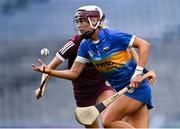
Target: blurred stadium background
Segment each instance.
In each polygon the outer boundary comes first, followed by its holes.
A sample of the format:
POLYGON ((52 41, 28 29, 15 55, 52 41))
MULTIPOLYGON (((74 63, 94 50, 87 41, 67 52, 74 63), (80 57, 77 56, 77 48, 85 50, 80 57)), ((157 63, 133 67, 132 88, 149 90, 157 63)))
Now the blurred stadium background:
MULTIPOLYGON (((83 127, 76 122, 74 116, 74 110, 75 104, 72 92, 71 82, 63 79, 54 78, 49 82, 49 86, 45 95, 41 100, 37 102, 34 96, 34 90, 39 86, 41 74, 33 72, 31 69, 31 64, 36 62, 40 55, 41 48, 46 47, 50 49, 50 56, 44 59, 47 64, 56 52, 68 39, 74 32, 72 19, 75 9, 82 5, 91 4, 97 4, 104 10, 109 27, 117 29, 140 36, 147 40, 151 43, 152 49, 147 68, 156 70, 157 76, 157 82, 156 86, 152 88, 153 94, 153 100, 155 108, 150 113, 150 127, 154 128, 165 127, 180 127, 180 98, 179 89, 180 71, 179 67, 180 63, 179 53, 180 49, 180 0, 93 0, 10 0, 0 0, 0 127, 83 127)), ((58 68, 59 69, 67 68, 65 63, 64 65, 58 68)))

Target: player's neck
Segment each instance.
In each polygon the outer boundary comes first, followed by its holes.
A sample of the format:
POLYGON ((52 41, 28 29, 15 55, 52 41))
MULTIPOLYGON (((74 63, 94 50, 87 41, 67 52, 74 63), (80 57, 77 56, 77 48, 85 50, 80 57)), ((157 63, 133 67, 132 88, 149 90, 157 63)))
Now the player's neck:
POLYGON ((92 34, 91 39, 94 41, 99 41, 98 35, 99 29, 98 27, 95 32, 92 34))

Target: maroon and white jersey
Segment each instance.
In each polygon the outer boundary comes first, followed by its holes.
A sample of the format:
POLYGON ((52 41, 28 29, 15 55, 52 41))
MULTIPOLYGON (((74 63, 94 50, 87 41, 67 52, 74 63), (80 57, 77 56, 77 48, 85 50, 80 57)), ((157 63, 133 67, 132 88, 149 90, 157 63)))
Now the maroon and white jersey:
MULTIPOLYGON (((98 90, 98 86, 104 85, 105 81, 104 76, 99 73, 93 65, 92 63, 87 63, 84 69, 78 78, 72 81, 74 92, 75 97, 76 99, 80 98, 89 97, 93 95, 98 90)), ((78 35, 74 35, 60 50, 56 53, 56 55, 60 60, 64 62, 64 61, 68 59, 68 68, 72 68, 71 67, 76 57, 79 45, 80 45, 81 40, 79 36, 78 35)))

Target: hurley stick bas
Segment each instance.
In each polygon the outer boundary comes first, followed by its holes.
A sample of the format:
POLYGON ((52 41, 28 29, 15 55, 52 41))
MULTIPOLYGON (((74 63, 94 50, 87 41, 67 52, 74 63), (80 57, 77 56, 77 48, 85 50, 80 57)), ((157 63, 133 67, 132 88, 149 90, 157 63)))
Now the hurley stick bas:
MULTIPOLYGON (((113 95, 102 102, 98 104, 93 106, 83 107, 77 107, 75 110, 75 115, 76 119, 80 124, 87 125, 91 125, 97 118, 100 113, 109 105, 123 94, 129 90, 133 89, 132 88, 131 86, 128 86, 124 88, 118 92, 113 95)), ((155 74, 154 71, 151 71, 147 72, 147 73, 143 75, 143 80, 147 78, 151 77, 155 78, 155 74)))

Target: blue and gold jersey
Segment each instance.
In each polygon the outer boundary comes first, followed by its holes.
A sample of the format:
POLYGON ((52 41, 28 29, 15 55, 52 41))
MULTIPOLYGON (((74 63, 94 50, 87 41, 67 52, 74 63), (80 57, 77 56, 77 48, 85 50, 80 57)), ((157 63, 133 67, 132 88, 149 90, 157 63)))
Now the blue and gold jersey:
POLYGON ((130 79, 132 76, 134 72, 136 65, 135 61, 133 60, 129 51, 129 49, 132 45, 136 36, 132 35, 113 30, 105 29, 101 29, 98 34, 99 40, 98 42, 94 42, 90 39, 86 40, 85 39, 81 42, 77 55, 79 56, 75 59, 83 63, 88 62, 86 61, 91 61, 100 72, 105 75, 106 78, 109 82, 114 88, 122 88, 126 86, 130 83, 130 79))
MULTIPOLYGON (((107 80, 116 91, 120 90, 129 84, 131 78, 134 73, 136 67, 136 63, 131 56, 130 52, 129 51, 130 47, 132 47, 135 37, 136 36, 117 31, 106 29, 101 29, 98 34, 99 40, 100 41, 94 42, 90 39, 86 40, 86 39, 82 40, 82 41, 78 50, 77 56, 75 61, 80 61, 78 62, 85 63, 91 61, 100 72, 105 76, 107 80)), ((137 100, 147 105, 148 109, 152 109, 151 94, 151 90, 149 84, 147 80, 143 80, 145 81, 142 81, 139 87, 134 89, 134 92, 126 92, 125 95, 129 97, 137 100)))

